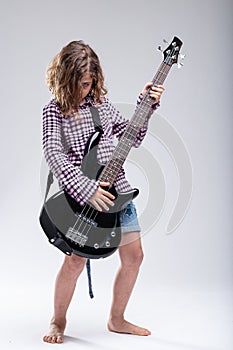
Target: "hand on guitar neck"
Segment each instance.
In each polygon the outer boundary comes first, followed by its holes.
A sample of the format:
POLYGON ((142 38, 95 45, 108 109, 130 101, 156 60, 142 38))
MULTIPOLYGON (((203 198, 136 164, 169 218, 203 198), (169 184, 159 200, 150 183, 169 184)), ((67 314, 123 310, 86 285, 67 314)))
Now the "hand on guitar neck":
POLYGON ((157 104, 159 101, 163 92, 164 92, 165 88, 161 85, 153 86, 153 84, 152 82, 148 82, 145 86, 141 94, 142 94, 143 97, 146 93, 148 89, 150 89, 149 96, 154 99, 154 104, 157 104))

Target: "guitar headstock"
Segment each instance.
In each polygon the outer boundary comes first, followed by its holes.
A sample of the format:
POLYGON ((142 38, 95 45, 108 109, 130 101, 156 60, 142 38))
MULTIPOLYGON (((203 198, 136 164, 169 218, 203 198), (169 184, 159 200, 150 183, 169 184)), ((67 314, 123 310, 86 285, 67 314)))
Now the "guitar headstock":
POLYGON ((179 38, 175 37, 174 37, 172 41, 168 47, 163 51, 164 59, 164 63, 168 64, 168 65, 172 66, 173 64, 178 62, 178 58, 180 50, 181 47, 183 43, 182 42, 179 38))

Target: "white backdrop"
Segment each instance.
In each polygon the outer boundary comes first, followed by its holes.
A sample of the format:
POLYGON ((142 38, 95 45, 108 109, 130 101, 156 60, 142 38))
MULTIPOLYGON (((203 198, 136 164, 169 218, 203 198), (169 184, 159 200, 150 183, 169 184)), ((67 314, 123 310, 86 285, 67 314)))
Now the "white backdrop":
MULTIPOLYGON (((165 229, 176 199, 177 175, 175 167, 165 149, 148 138, 144 141, 147 148, 153 148, 165 178, 166 186, 166 200, 163 213, 152 231, 143 238, 145 257, 142 269, 133 297, 132 306, 141 304, 140 314, 145 311, 144 321, 153 328, 154 321, 150 311, 157 307, 157 323, 173 319, 170 313, 176 302, 170 295, 180 296, 179 302, 186 300, 188 305, 195 305, 199 295, 205 295, 196 308, 187 313, 186 317, 196 317, 196 327, 201 311, 203 320, 212 319, 222 323, 209 331, 205 339, 199 329, 199 349, 205 345, 212 349, 230 349, 232 342, 230 331, 232 319, 232 304, 230 296, 232 289, 232 223, 230 211, 232 207, 232 104, 231 100, 232 86, 231 72, 232 42, 232 1, 205 0, 201 2, 190 0, 165 1, 112 1, 46 0, 37 1, 22 0, 18 2, 10 0, 0 4, 1 52, 1 188, 1 286, 4 315, 13 315, 17 307, 21 307, 15 320, 15 327, 21 324, 28 326, 30 317, 37 332, 34 341, 40 346, 41 325, 33 313, 42 311, 43 328, 47 325, 51 311, 53 282, 58 268, 63 258, 62 254, 49 245, 38 224, 38 215, 42 200, 40 185, 40 172, 42 156, 41 137, 41 110, 50 98, 45 82, 45 69, 52 57, 69 41, 82 39, 91 45, 98 54, 102 63, 109 95, 112 101, 124 103, 134 103, 144 84, 152 78, 162 59, 156 48, 165 37, 169 42, 176 34, 184 43, 182 51, 186 54, 185 66, 180 70, 173 68, 165 84, 166 89, 158 113, 169 121, 182 139, 188 151, 193 169, 193 189, 191 205, 183 221, 171 235, 166 235, 165 229), (181 292, 187 289, 194 299, 181 299, 181 292), (23 308, 30 304, 31 313, 24 315, 23 308), (168 309, 158 311, 162 299, 168 309), (169 290, 178 290, 177 294, 169 294, 169 290), (210 299, 209 309, 204 309, 210 299), (168 319, 162 319, 165 311, 168 319)), ((106 299, 109 306, 112 281, 118 264, 117 254, 107 259, 93 263, 94 286, 99 307, 105 307, 102 290, 107 291, 106 299)), ((174 338, 159 344, 161 349, 176 348, 189 349, 191 337, 183 348, 184 339, 178 329, 179 339, 175 345, 174 338)), ((9 329, 5 323, 5 345, 18 349, 9 329)), ((80 294, 88 305, 86 280, 83 275, 80 281, 80 294)), ((137 203, 140 212, 144 194, 142 190, 137 203)), ((156 343, 147 343, 147 348, 154 347, 156 343)), ((160 340, 168 335, 165 330, 160 340)))

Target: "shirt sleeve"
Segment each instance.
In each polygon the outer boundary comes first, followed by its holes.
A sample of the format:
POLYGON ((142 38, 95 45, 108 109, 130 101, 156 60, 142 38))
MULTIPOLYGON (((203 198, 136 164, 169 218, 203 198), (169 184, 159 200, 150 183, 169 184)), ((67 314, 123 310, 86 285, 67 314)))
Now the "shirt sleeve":
MULTIPOLYGON (((126 128, 129 123, 129 120, 122 116, 121 114, 115 107, 107 98, 106 100, 108 107, 109 113, 109 117, 111 118, 113 126, 113 135, 114 135, 119 139, 123 134, 126 128)), ((159 102, 151 107, 149 111, 143 126, 140 129, 137 135, 133 146, 137 148, 138 147, 139 147, 143 140, 146 134, 148 127, 149 118, 153 113, 159 106, 159 102)), ((137 106, 139 106, 143 98, 142 94, 140 94, 137 100, 137 106)))
POLYGON ((85 204, 87 200, 91 197, 99 186, 99 182, 85 176, 78 166, 73 165, 68 158, 62 140, 62 116, 56 105, 49 104, 43 108, 43 148, 45 157, 50 169, 58 180, 61 187, 81 205, 85 204))

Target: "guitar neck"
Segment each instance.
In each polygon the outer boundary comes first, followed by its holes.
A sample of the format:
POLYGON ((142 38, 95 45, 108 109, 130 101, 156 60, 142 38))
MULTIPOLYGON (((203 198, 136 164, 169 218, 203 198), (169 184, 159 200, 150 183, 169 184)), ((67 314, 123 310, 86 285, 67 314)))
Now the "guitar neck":
MULTIPOLYGON (((141 102, 137 107, 133 116, 129 122, 113 153, 111 158, 102 171, 99 178, 100 181, 108 182, 112 185, 114 182, 130 151, 134 144, 138 134, 141 129, 148 118, 148 115, 154 103, 154 99, 150 97, 150 89, 148 89, 141 102)), ((166 56, 152 80, 153 86, 162 85, 164 82, 168 74, 173 63, 175 50, 177 52, 177 47, 182 45, 182 42, 178 38, 174 37, 172 44, 168 47, 166 56)))
MULTIPOLYGON (((154 103, 154 99, 150 97, 150 89, 148 89, 140 104, 137 108, 129 124, 129 129, 132 123, 133 124, 138 126, 138 131, 143 125, 147 119, 148 115, 148 114, 154 103)), ((170 70, 171 66, 168 64, 164 62, 162 62, 157 72, 152 80, 153 86, 162 85, 164 82, 170 70)))

